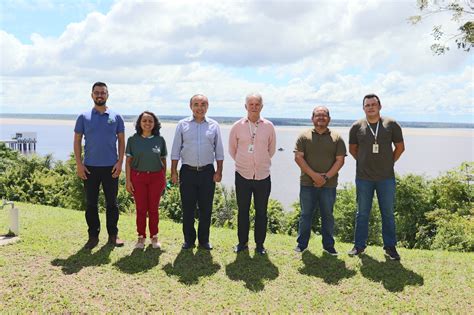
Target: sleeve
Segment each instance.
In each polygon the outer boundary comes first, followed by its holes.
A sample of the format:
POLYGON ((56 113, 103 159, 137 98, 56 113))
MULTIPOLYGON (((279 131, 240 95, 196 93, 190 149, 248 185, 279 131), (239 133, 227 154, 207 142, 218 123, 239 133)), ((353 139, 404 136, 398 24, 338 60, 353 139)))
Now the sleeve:
POLYGON ((166 158, 168 154, 167 149, 166 142, 164 138, 162 137, 161 136, 162 141, 161 150, 161 156, 162 158, 166 158))
POLYGON ((219 125, 216 122, 216 126, 215 151, 215 158, 217 161, 224 160, 224 151, 222 142, 222 138, 219 125))
POLYGON ((121 115, 117 115, 116 117, 117 121, 117 134, 122 133, 126 132, 125 131, 125 128, 123 119, 121 115))
POLYGON ((392 125, 392 142, 395 143, 399 143, 404 141, 401 127, 398 123, 394 121, 392 125))
POLYGON ((133 135, 131 138, 130 136, 127 140, 126 148, 125 153, 127 157, 133 157, 132 150, 133 135))
POLYGON ((229 155, 235 160, 236 155, 237 151, 237 141, 236 130, 238 126, 236 122, 232 127, 229 134, 228 149, 229 155))
POLYGON ((349 144, 358 144, 357 133, 358 130, 360 126, 356 123, 354 123, 351 127, 350 131, 349 132, 349 144))
POLYGON ((276 151, 276 134, 275 129, 272 123, 270 123, 271 131, 270 139, 269 140, 268 149, 270 157, 273 157, 276 151))
POLYGON ((181 123, 179 122, 176 127, 175 133, 172 146, 171 156, 171 160, 180 160, 180 157, 182 145, 182 138, 181 123))
POLYGON ((346 146, 344 140, 343 141, 342 137, 339 137, 336 144, 336 156, 346 156, 347 154, 346 146))
POLYGON ((305 139, 304 133, 303 133, 299 135, 296 141, 295 148, 294 147, 294 152, 304 152, 305 146, 304 142, 305 143, 304 139, 305 139))
POLYGON ((82 114, 77 117, 75 125, 74 132, 80 134, 84 134, 84 115, 82 114))

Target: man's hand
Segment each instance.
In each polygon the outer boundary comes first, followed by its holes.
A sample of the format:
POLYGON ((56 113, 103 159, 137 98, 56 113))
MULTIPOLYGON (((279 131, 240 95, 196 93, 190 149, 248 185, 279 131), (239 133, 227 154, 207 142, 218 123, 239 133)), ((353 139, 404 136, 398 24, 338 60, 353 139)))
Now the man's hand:
POLYGON ((133 194, 134 190, 134 189, 133 185, 131 181, 127 181, 126 184, 126 189, 129 193, 133 194))
POLYGON ((119 161, 113 166, 112 171, 112 177, 114 178, 118 178, 121 172, 122 168, 122 163, 123 162, 119 161))
POLYGON ((89 170, 81 163, 79 164, 77 164, 76 167, 77 176, 82 179, 85 180, 87 179, 87 174, 90 174, 89 170))
POLYGON ((313 178, 312 178, 314 182, 314 186, 319 188, 320 187, 325 186, 323 185, 327 182, 326 181, 323 176, 323 174, 318 173, 317 172, 313 178))
POLYGON ((213 181, 216 182, 216 183, 221 181, 222 177, 222 173, 220 172, 215 172, 215 174, 213 176, 213 181))
POLYGON ((178 174, 175 170, 174 173, 172 170, 171 175, 171 180, 174 185, 178 184, 179 180, 178 174))

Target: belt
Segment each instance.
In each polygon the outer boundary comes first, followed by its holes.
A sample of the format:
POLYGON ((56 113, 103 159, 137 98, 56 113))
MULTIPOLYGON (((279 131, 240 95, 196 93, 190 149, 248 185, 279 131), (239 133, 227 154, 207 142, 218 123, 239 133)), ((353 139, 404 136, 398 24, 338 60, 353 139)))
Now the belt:
POLYGON ((210 164, 202 166, 192 166, 185 164, 183 164, 183 168, 184 167, 189 170, 196 171, 198 172, 206 170, 212 167, 213 165, 214 164, 210 164))

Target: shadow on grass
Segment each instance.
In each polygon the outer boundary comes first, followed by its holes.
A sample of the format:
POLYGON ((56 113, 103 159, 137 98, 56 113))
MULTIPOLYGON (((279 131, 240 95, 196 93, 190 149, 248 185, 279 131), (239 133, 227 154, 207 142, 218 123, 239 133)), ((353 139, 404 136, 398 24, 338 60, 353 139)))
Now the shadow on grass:
POLYGON ((320 257, 315 256, 315 255, 308 251, 304 251, 302 255, 302 260, 305 266, 299 269, 299 271, 302 274, 322 278, 323 281, 328 284, 335 285, 339 283, 343 279, 353 277, 356 273, 356 271, 347 268, 345 262, 332 255, 325 253, 320 257))
POLYGON ((250 290, 256 292, 264 289, 264 279, 273 280, 279 276, 279 269, 269 260, 268 254, 266 255, 255 254, 254 257, 250 257, 248 249, 237 254, 235 261, 226 266, 226 275, 233 281, 245 281, 245 287, 250 290))
POLYGON ((195 253, 192 249, 187 250, 181 250, 174 261, 173 264, 169 263, 164 266, 163 269, 168 276, 177 276, 179 282, 188 285, 199 284, 199 277, 207 277, 213 275, 220 269, 220 265, 214 262, 210 251, 201 249, 197 249, 195 253))
POLYGON ((162 249, 154 249, 150 244, 145 251, 141 249, 134 249, 131 254, 120 259, 116 262, 113 265, 123 272, 129 274, 133 274, 147 271, 158 265, 159 261, 159 258, 162 253, 162 249))
POLYGON ((399 292, 403 291, 404 287, 408 285, 421 286, 425 283, 423 277, 412 271, 405 268, 400 261, 392 261, 387 258, 382 262, 378 261, 367 255, 361 255, 360 257, 362 264, 360 271, 364 277, 374 282, 381 282, 386 290, 393 292, 399 292))
POLYGON ((99 250, 93 253, 88 249, 82 248, 76 253, 72 255, 65 259, 60 259, 58 258, 51 261, 52 266, 61 266, 63 274, 73 274, 79 272, 82 268, 92 266, 97 266, 104 265, 110 263, 110 254, 114 247, 114 246, 107 244, 102 246, 99 250))

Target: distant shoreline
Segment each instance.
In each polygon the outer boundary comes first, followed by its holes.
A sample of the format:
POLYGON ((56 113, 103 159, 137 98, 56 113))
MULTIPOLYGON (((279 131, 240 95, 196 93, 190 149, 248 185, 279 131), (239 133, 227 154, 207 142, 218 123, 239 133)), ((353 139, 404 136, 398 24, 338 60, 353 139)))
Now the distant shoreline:
MULTIPOLYGON (((404 135, 438 136, 440 135, 454 137, 474 137, 474 128, 427 128, 403 127, 404 135), (449 134, 445 134, 449 131, 449 134)), ((74 127, 75 119, 57 119, 35 118, 5 118, 0 115, 0 125, 14 125, 19 124, 23 125, 60 126, 71 126, 71 132, 74 127)), ((298 128, 302 131, 311 126, 293 126, 277 125, 276 128, 277 131, 293 130, 298 128)), ((330 128, 342 134, 348 133, 350 126, 337 126, 331 125, 330 128)), ((172 127, 176 126, 177 121, 173 122, 166 121, 162 121, 162 127, 172 127)), ((231 125, 223 123, 220 128, 226 129, 230 129, 231 125)), ((125 121, 125 125, 132 125, 134 121, 125 121)), ((35 131, 33 130, 24 130, 27 131, 35 131)))
MULTIPOLYGON (((73 121, 77 118, 77 114, 28 114, 6 113, 0 113, 0 119, 23 119, 57 121, 73 121)), ((409 122, 399 121, 402 127, 407 128, 443 128, 474 129, 474 123, 453 123, 431 122, 409 122)), ((311 126, 311 122, 309 119, 297 118, 267 118, 273 122, 275 126, 311 126)), ((242 117, 219 117, 209 116, 221 124, 230 125, 242 117)), ((164 123, 175 123, 187 116, 160 115, 160 120, 164 123)), ((355 120, 343 120, 333 119, 331 122, 331 126, 336 127, 350 127, 355 120)), ((126 122, 132 122, 136 119, 137 115, 122 115, 126 122)))

